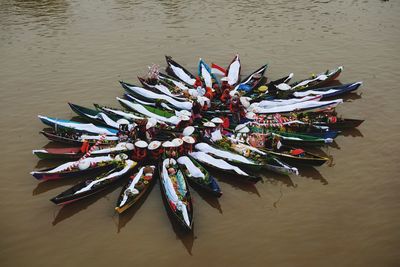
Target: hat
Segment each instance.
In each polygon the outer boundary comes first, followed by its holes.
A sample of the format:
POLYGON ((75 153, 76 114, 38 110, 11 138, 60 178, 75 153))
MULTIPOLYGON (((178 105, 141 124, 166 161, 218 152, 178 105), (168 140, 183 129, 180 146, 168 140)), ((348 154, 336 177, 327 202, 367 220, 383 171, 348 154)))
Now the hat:
POLYGON ((223 120, 221 118, 217 117, 214 118, 210 121, 216 124, 224 123, 223 122, 223 120))
POLYGON ((189 117, 191 116, 191 112, 187 110, 183 110, 176 112, 177 117, 178 116, 183 115, 185 115, 189 117))
POLYGON ((157 125, 157 120, 153 118, 149 118, 146 124, 146 129, 149 129, 157 125))
POLYGON ((210 128, 215 127, 217 126, 212 122, 208 122, 210 121, 203 123, 203 126, 208 127, 212 127, 210 128))
POLYGON ((125 124, 129 124, 129 121, 125 119, 119 119, 118 121, 117 119, 117 124, 124 125, 125 124))
POLYGON ((189 136, 193 134, 195 130, 196 129, 192 126, 189 126, 185 128, 184 129, 182 133, 184 136, 189 136))
POLYGON ((179 119, 182 121, 189 121, 190 119, 190 117, 185 115, 181 115, 180 117, 179 115, 179 119))
POLYGON ((266 92, 268 89, 269 88, 265 85, 261 86, 258 88, 259 93, 260 92, 266 92))
POLYGON ((221 81, 229 81, 228 77, 223 77, 222 76, 221 81))
POLYGON ((244 124, 240 124, 235 127, 235 131, 241 133, 246 133, 250 132, 250 129, 244 124))
POLYGON ((148 145, 148 149, 150 150, 154 150, 160 147, 161 143, 160 141, 155 140, 153 141, 148 145))
POLYGON ((146 148, 148 146, 147 142, 143 141, 144 140, 139 140, 135 142, 135 146, 141 148, 146 148))
POLYGON ((185 143, 192 144, 196 143, 195 142, 195 139, 191 136, 183 136, 182 139, 185 143))
POLYGON ((170 141, 164 141, 166 142, 162 143, 162 145, 165 149, 166 148, 174 147, 173 143, 170 141))
POLYGON ((183 144, 183 140, 179 138, 176 138, 172 140, 172 144, 176 147, 178 147, 182 145, 183 144))
POLYGON ((253 112, 247 112, 245 116, 247 119, 254 120, 256 119, 256 114, 253 112))

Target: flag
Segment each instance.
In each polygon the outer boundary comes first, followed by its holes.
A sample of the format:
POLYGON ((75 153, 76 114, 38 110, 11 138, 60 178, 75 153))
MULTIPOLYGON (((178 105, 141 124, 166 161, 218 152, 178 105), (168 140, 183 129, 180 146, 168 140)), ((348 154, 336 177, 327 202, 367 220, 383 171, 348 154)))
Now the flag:
POLYGON ((211 73, 212 72, 214 74, 220 75, 222 76, 226 76, 226 71, 225 69, 221 67, 216 64, 212 63, 211 73))

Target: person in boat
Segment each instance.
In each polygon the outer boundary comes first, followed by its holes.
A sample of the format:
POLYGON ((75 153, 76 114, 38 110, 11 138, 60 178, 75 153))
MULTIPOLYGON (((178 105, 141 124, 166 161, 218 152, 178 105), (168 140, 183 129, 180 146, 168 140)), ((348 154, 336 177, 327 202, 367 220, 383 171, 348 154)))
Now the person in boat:
POLYGON ((179 122, 176 126, 175 128, 178 130, 182 130, 188 126, 192 125, 191 124, 191 120, 190 117, 189 117, 185 115, 181 115, 183 116, 179 116, 180 121, 179 122))
POLYGON ((133 160, 139 162, 143 160, 147 157, 147 149, 148 145, 147 142, 146 142, 142 140, 139 140, 135 142, 135 148, 133 152, 133 160))
POLYGON ((274 83, 269 83, 267 87, 268 94, 272 96, 277 96, 278 94, 278 89, 274 83))
POLYGON ((220 98, 221 102, 225 104, 226 107, 228 107, 228 104, 231 98, 229 89, 225 89, 222 94, 220 98))
POLYGON ((218 117, 215 117, 211 119, 211 123, 212 121, 216 126, 216 130, 220 130, 222 133, 223 127, 223 123, 224 121, 222 119, 218 117))
POLYGON ((117 134, 118 140, 120 142, 127 142, 129 138, 129 129, 128 131, 129 122, 125 119, 120 119, 116 122, 119 124, 119 130, 117 134))
POLYGON ((146 126, 146 139, 149 143, 156 135, 156 129, 157 121, 155 119, 151 118, 150 117, 147 121, 146 126))
POLYGON ((220 88, 218 84, 213 82, 213 86, 214 94, 216 97, 219 97, 221 94, 222 93, 220 88))
POLYGON ((280 140, 280 137, 276 135, 274 135, 272 139, 272 149, 275 151, 280 151, 281 147, 282 149, 282 144, 280 140))
POLYGON ((164 153, 164 156, 168 158, 168 157, 173 158, 177 156, 177 154, 175 150, 175 145, 170 141, 165 141, 162 145, 164 153))
POLYGON ((152 160, 156 161, 156 160, 160 159, 163 153, 164 152, 160 141, 155 140, 150 143, 149 142, 148 149, 149 155, 150 155, 152 160))
POLYGON ((194 101, 193 103, 192 112, 192 121, 197 124, 201 122, 202 117, 201 113, 202 109, 202 106, 198 101, 194 101))
POLYGON ((146 133, 147 131, 146 126, 148 122, 148 120, 147 119, 143 119, 137 122, 137 138, 142 140, 146 140, 146 133))
POLYGON ((207 121, 209 122, 204 122, 203 125, 205 127, 204 130, 204 137, 207 138, 211 138, 212 134, 212 132, 214 132, 216 126, 213 122, 207 121))
POLYGON ((178 156, 178 157, 184 154, 184 149, 183 145, 184 141, 180 138, 176 138, 171 141, 174 146, 175 146, 175 150, 177 154, 176 156, 178 156))
POLYGON ((235 94, 232 98, 230 103, 229 108, 232 113, 233 117, 233 120, 237 122, 237 123, 241 123, 240 122, 242 115, 244 115, 244 110, 240 100, 240 96, 239 93, 235 93, 235 94))
POLYGON ((188 154, 192 152, 193 152, 193 148, 195 141, 195 139, 191 136, 183 136, 182 139, 184 141, 183 146, 184 150, 183 152, 184 154, 188 154))
POLYGON ((196 76, 195 80, 195 84, 194 82, 193 87, 197 89, 198 87, 202 87, 203 85, 203 84, 200 77, 198 76, 196 76))
POLYGON ((222 78, 221 79, 221 91, 225 91, 227 88, 230 92, 233 88, 228 82, 228 77, 224 77, 222 78))

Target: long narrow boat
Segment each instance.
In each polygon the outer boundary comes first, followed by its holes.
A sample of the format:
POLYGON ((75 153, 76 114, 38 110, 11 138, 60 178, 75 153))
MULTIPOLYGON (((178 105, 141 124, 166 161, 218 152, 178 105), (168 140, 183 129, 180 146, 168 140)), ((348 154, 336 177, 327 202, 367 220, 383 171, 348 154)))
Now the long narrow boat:
MULTIPOLYGON (((67 147, 63 148, 51 148, 34 150, 32 151, 34 155, 41 159, 63 159, 76 160, 81 158, 85 153, 81 152, 81 147, 67 147)), ((91 156, 99 156, 116 155, 122 153, 124 153, 128 155, 132 152, 134 148, 133 144, 129 143, 121 142, 115 146, 105 147, 100 147, 99 149, 91 151, 91 156)))
POLYGON ((131 176, 128 181, 122 189, 116 205, 115 210, 120 214, 132 206, 140 200, 145 194, 149 192, 150 189, 155 182, 156 178, 155 174, 156 170, 155 166, 150 165, 139 168, 138 172, 131 176))
POLYGON ((302 102, 284 106, 279 106, 270 108, 254 107, 251 111, 258 114, 270 114, 280 113, 303 112, 309 112, 314 111, 314 112, 326 110, 327 109, 331 109, 344 102, 341 98, 336 100, 328 101, 310 101, 302 102))
POLYGON ((272 133, 273 136, 277 136, 279 137, 282 144, 290 146, 320 146, 332 143, 334 141, 330 138, 325 138, 327 139, 306 135, 293 133, 279 132, 275 132, 277 133, 272 133))
POLYGON ((343 95, 354 91, 358 89, 362 84, 362 82, 356 82, 354 83, 350 83, 342 85, 332 86, 313 89, 302 91, 298 91, 293 93, 294 98, 295 97, 303 97, 313 95, 320 95, 323 99, 335 97, 343 95))
POLYGON ((264 75, 268 67, 268 64, 265 64, 249 75, 238 84, 233 91, 234 93, 231 92, 231 95, 238 91, 243 90, 245 91, 244 95, 251 95, 255 89, 259 87, 266 82, 267 79, 264 75))
MULTIPOLYGON (((97 135, 89 135, 63 131, 46 129, 39 132, 42 134, 51 141, 69 144, 74 145, 78 145, 76 146, 82 145, 83 141, 83 140, 87 140, 91 145, 95 144, 99 139, 104 137, 97 135)), ((116 145, 118 141, 118 137, 116 136, 105 136, 102 143, 104 145, 116 145)))
POLYGON ((241 65, 238 53, 231 62, 226 70, 226 75, 228 79, 228 84, 232 86, 233 86, 237 85, 240 81, 241 65))
POLYGON ((313 122, 312 121, 313 125, 324 126, 328 127, 331 129, 336 130, 340 130, 356 128, 361 125, 364 121, 364 120, 357 119, 341 118, 336 118, 338 119, 334 122, 330 122, 318 121, 313 122))
POLYGON ((175 159, 169 158, 165 158, 160 164, 159 169, 160 176, 161 190, 162 194, 166 201, 168 211, 184 230, 191 231, 193 224, 193 206, 191 196, 188 185, 185 179, 184 175, 180 169, 175 159))
POLYGON ((140 113, 142 116, 155 119, 162 122, 174 125, 176 125, 179 123, 180 119, 176 116, 168 112, 164 111, 161 112, 159 109, 157 109, 139 104, 123 99, 117 97, 117 99, 122 106, 137 113, 140 113))
POLYGON ((194 148, 198 151, 204 152, 211 155, 229 162, 230 163, 243 169, 248 170, 249 170, 254 173, 260 171, 263 167, 263 163, 261 162, 255 161, 242 156, 236 153, 217 148, 206 143, 197 143, 194 148))
POLYGON ((190 85, 181 81, 182 80, 177 79, 166 74, 164 74, 160 72, 158 76, 159 81, 161 81, 169 84, 170 85, 175 87, 178 88, 183 91, 184 90, 194 89, 193 86, 190 85))
POLYGON ((192 104, 190 101, 184 100, 186 101, 181 101, 164 94, 159 94, 144 88, 128 84, 122 81, 120 81, 121 86, 130 94, 131 94, 141 100, 146 101, 152 102, 159 101, 164 101, 169 105, 177 109, 181 109, 190 110, 192 109, 192 104))
POLYGON ((300 150, 298 149, 282 145, 278 150, 262 148, 259 149, 266 153, 274 156, 280 159, 286 163, 296 166, 320 166, 329 160, 328 158, 319 156, 317 155, 303 150, 299 153, 296 153, 300 150))
POLYGON ((155 84, 151 84, 146 81, 147 80, 141 77, 138 77, 138 79, 142 84, 145 88, 149 89, 156 93, 160 94, 164 94, 176 99, 176 100, 180 101, 184 101, 188 100, 180 93, 177 93, 173 92, 174 86, 171 85, 165 82, 158 80, 159 81, 155 84))
POLYGON ((115 129, 119 129, 119 125, 117 122, 118 118, 119 117, 107 114, 95 109, 92 109, 77 105, 76 104, 68 103, 72 110, 78 115, 88 121, 97 125, 100 125, 106 127, 110 127, 115 129))
POLYGON ((343 70, 343 66, 339 66, 339 67, 331 71, 327 70, 325 73, 321 73, 313 76, 306 79, 295 82, 290 85, 291 86, 291 90, 295 90, 297 91, 316 88, 321 87, 339 77, 339 76, 343 70))
POLYGON ((99 134, 103 134, 107 135, 112 136, 117 134, 118 130, 112 128, 100 127, 90 123, 89 124, 77 122, 69 120, 58 119, 39 115, 39 119, 45 124, 53 128, 58 129, 63 129, 69 131, 80 133, 99 134))
POLYGON ((219 186, 214 177, 210 175, 208 171, 197 162, 197 161, 186 156, 182 156, 177 159, 180 168, 187 178, 189 182, 192 186, 196 187, 217 197, 219 197, 223 194, 219 186))
POLYGON ((109 107, 101 105, 94 103, 96 104, 93 104, 96 109, 110 116, 113 116, 119 119, 123 118, 128 120, 132 122, 136 120, 141 120, 146 118, 144 115, 137 112, 135 112, 124 110, 119 109, 111 107, 109 107))
POLYGON ((114 183, 128 175, 133 170, 137 163, 131 160, 124 160, 126 161, 119 165, 107 173, 99 176, 92 180, 88 180, 81 182, 51 199, 52 202, 58 205, 63 205, 71 203, 99 192, 103 190, 108 186, 114 183))
POLYGON ((90 173, 97 172, 109 168, 115 164, 117 160, 115 160, 109 156, 101 156, 99 157, 87 158, 79 162, 74 161, 65 163, 55 168, 50 168, 38 171, 32 171, 30 174, 34 176, 36 179, 44 181, 49 180, 55 180, 65 178, 75 177, 81 175, 86 175, 90 173))
POLYGON ((234 178, 253 183, 256 183, 262 179, 258 176, 256 176, 240 169, 240 168, 229 163, 224 160, 216 158, 204 152, 191 152, 188 156, 198 161, 205 166, 212 169, 223 172, 230 175, 234 178))
POLYGON ((288 175, 293 174, 298 175, 298 169, 294 167, 288 165, 282 162, 275 157, 263 151, 249 145, 243 143, 238 140, 232 138, 223 138, 220 140, 213 143, 220 149, 231 151, 240 155, 255 162, 260 162, 260 163, 264 169, 280 174, 288 175), (235 141, 234 143, 231 141, 235 141))
POLYGON ((167 64, 166 72, 170 75, 177 78, 187 84, 191 86, 193 86, 196 80, 195 81, 195 76, 182 66, 176 62, 169 56, 165 56, 167 64))
POLYGON ((215 85, 221 86, 220 85, 216 77, 212 72, 210 67, 200 58, 198 65, 198 76, 203 77, 205 84, 205 86, 210 88, 214 88, 214 84, 215 85))

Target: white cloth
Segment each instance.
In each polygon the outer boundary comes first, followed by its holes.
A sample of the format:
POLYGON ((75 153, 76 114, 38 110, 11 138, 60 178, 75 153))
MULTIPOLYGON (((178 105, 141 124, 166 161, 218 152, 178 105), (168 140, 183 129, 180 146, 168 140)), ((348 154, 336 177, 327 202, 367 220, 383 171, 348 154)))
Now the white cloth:
POLYGON ((204 179, 205 177, 204 173, 191 161, 189 157, 185 156, 183 156, 178 158, 178 163, 182 165, 185 165, 189 172, 191 176, 196 178, 200 178, 204 179))
POLYGON ((197 160, 213 166, 220 169, 227 170, 232 170, 236 172, 236 173, 240 175, 248 176, 250 175, 240 169, 240 168, 230 164, 227 162, 221 159, 217 159, 209 155, 204 152, 193 152, 189 154, 197 160))
POLYGON ((256 107, 251 110, 253 112, 259 114, 285 113, 292 112, 300 110, 303 111, 305 110, 322 109, 332 108, 343 102, 342 98, 337 100, 329 101, 309 101, 297 103, 290 105, 267 108, 256 107))
POLYGON ((242 156, 235 153, 230 152, 214 148, 206 143, 199 143, 195 145, 196 150, 210 154, 212 154, 218 157, 224 158, 228 160, 232 160, 248 164, 254 164, 256 163, 242 156))
POLYGON ((39 115, 38 117, 42 120, 45 120, 54 124, 68 128, 75 129, 81 131, 85 131, 91 133, 97 134, 116 135, 117 131, 112 132, 111 129, 106 128, 102 127, 99 127, 91 123, 86 124, 77 122, 60 120, 39 115))
POLYGON ((156 119, 156 120, 171 124, 176 125, 180 122, 180 120, 177 116, 173 116, 169 118, 153 113, 140 104, 133 103, 127 100, 123 99, 117 97, 117 100, 121 102, 128 106, 132 109, 142 114, 147 117, 156 119))
POLYGON ((123 175, 136 165, 136 162, 135 162, 131 160, 126 160, 125 163, 125 167, 121 170, 117 172, 114 172, 100 179, 94 180, 91 182, 86 186, 75 192, 74 195, 77 194, 87 191, 88 191, 94 186, 104 181, 113 179, 114 178, 123 175))
POLYGON ((138 172, 134 178, 131 182, 129 186, 125 191, 123 197, 119 206, 120 207, 122 207, 126 202, 129 197, 129 194, 128 196, 127 191, 129 191, 133 192, 135 188, 135 186, 140 179, 143 174, 143 171, 145 167, 142 167, 138 172))
POLYGON ((177 77, 188 84, 193 86, 196 80, 192 78, 182 69, 171 64, 169 64, 170 67, 177 77))
POLYGON ((227 78, 228 76, 228 83, 229 85, 233 85, 237 83, 239 81, 240 69, 240 64, 239 57, 238 54, 235 58, 234 62, 232 62, 229 68, 227 78))
POLYGON ((159 100, 164 100, 174 107, 181 109, 191 110, 192 108, 192 103, 188 101, 184 102, 183 101, 179 101, 167 95, 163 94, 158 94, 143 88, 134 86, 126 86, 130 89, 128 90, 131 91, 136 94, 141 95, 145 97, 154 101, 159 100))

